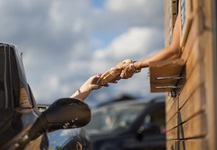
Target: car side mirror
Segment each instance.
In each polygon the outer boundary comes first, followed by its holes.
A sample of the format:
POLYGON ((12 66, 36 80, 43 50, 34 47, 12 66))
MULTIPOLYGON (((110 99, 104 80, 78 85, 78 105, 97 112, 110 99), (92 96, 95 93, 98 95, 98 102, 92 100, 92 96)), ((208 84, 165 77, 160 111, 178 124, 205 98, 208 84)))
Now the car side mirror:
POLYGON ((82 127, 89 123, 89 122, 91 118, 91 111, 88 105, 82 101, 77 99, 69 98, 61 98, 63 99, 59 99, 52 104, 49 108, 42 112, 42 113, 33 125, 29 131, 29 132, 28 136, 31 141, 41 135, 44 131, 48 132, 60 129, 65 129, 82 127))

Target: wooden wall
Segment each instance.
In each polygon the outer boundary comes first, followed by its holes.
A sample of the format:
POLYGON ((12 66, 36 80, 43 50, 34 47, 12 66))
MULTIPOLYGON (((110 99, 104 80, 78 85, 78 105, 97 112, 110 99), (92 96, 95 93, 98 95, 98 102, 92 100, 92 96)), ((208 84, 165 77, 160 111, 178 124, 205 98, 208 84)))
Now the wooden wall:
MULTIPOLYGON (((171 98, 168 93, 166 104, 166 119, 167 141, 167 150, 217 150, 216 144, 217 140, 216 129, 216 112, 215 108, 216 104, 214 96, 215 89, 214 88, 214 62, 213 58, 214 52, 214 46, 213 11, 213 0, 180 0, 184 4, 189 3, 182 9, 186 9, 187 13, 185 17, 184 23, 187 27, 181 29, 182 36, 180 41, 183 47, 182 49, 183 53, 181 58, 185 60, 186 64, 182 74, 186 78, 179 81, 178 85, 184 85, 178 92, 177 98, 171 98)), ((171 39, 171 27, 173 27, 174 21, 176 18, 176 0, 165 0, 165 44, 168 45, 171 39)))

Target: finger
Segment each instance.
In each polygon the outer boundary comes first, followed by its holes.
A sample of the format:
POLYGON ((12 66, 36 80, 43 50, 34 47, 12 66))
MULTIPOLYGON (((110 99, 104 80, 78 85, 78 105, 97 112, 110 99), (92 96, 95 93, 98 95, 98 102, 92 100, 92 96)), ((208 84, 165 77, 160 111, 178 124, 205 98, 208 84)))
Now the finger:
POLYGON ((133 74, 132 74, 128 76, 128 78, 132 78, 133 76, 133 74))
POLYGON ((109 84, 107 84, 103 86, 108 87, 109 87, 109 84))
POLYGON ((121 77, 119 76, 114 79, 108 82, 111 83, 117 83, 119 79, 120 81, 121 77))
POLYGON ((120 80, 121 79, 120 75, 116 77, 116 80, 120 80))
POLYGON ((122 79, 127 79, 131 78, 131 77, 124 75, 123 74, 122 79))
POLYGON ((127 79, 127 77, 124 71, 122 71, 122 74, 121 72, 120 76, 122 79, 127 79))
POLYGON ((117 83, 117 80, 113 80, 108 83, 117 83))
POLYGON ((96 84, 100 79, 101 78, 97 75, 95 76, 93 76, 91 80, 93 80, 91 82, 92 84, 96 84))
POLYGON ((103 74, 98 74, 97 77, 101 77, 102 75, 103 74))

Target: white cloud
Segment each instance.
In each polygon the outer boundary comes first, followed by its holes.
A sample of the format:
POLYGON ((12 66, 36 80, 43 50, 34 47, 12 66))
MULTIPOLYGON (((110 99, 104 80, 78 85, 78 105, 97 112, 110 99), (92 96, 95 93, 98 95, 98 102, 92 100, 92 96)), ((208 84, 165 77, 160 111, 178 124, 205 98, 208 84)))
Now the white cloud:
POLYGON ((108 2, 107 0, 107 4, 106 7, 111 11, 118 12, 122 12, 137 11, 146 10, 144 9, 148 1, 146 0, 132 0, 134 1, 130 0, 109 0, 108 2))
MULTIPOLYGON (((91 75, 101 73, 105 71, 120 61, 126 58, 130 58, 136 60, 146 56, 151 52, 159 49, 163 44, 163 26, 164 22, 163 15, 163 1, 155 0, 107 0, 102 8, 99 9, 90 4, 93 1, 85 0, 65 0, 61 1, 57 0, 48 1, 40 0, 32 0, 31 3, 27 0, 0 0, 0 12, 1 22, 0 26, 1 30, 0 39, 2 41, 16 44, 24 54, 23 58, 28 80, 37 100, 45 103, 50 102, 62 96, 68 96, 75 90, 91 75)), ((112 91, 114 96, 123 92, 127 92, 137 94, 141 94, 143 73, 128 81, 119 81, 121 83, 110 87, 102 89, 93 93, 90 98, 97 98, 97 93, 99 99, 105 99, 112 91)))
POLYGON ((95 60, 100 60, 110 58, 120 59, 118 60, 129 58, 140 57, 140 59, 145 56, 146 53, 151 51, 156 50, 156 49, 155 45, 159 45, 162 41, 162 33, 159 29, 142 27, 141 28, 137 27, 134 27, 130 29, 125 33, 121 35, 112 41, 112 43, 105 48, 97 51, 96 52, 94 56, 95 60), (160 34, 161 36, 158 35, 160 34))

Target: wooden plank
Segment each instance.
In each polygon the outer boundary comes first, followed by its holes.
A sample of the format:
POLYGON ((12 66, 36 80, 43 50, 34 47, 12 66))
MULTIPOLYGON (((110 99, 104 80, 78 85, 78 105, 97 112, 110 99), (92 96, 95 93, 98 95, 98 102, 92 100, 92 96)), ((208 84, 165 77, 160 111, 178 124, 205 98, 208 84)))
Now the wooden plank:
POLYGON ((189 74, 190 75, 193 69, 191 68, 193 68, 197 65, 201 65, 197 63, 200 63, 202 61, 204 54, 204 50, 202 48, 203 39, 202 36, 197 36, 199 37, 195 38, 195 41, 192 48, 190 52, 189 52, 190 54, 188 58, 186 64, 187 76, 187 78, 189 74))
POLYGON ((168 140, 166 144, 166 150, 178 150, 178 142, 180 141, 174 140, 168 140))
POLYGON ((169 131, 167 131, 166 138, 168 140, 177 140, 178 138, 178 134, 179 130, 178 132, 179 128, 175 128, 169 131))
POLYGON ((179 150, 208 150, 207 143, 207 141, 203 138, 199 139, 185 140, 181 140, 179 144, 180 145, 179 150))
POLYGON ((199 10, 200 9, 202 9, 203 4, 203 0, 193 0, 192 5, 193 13, 192 11, 193 15, 194 17, 199 10))
POLYGON ((196 90, 185 104, 182 107, 182 104, 178 106, 181 106, 180 112, 181 114, 181 118, 180 123, 186 122, 188 120, 192 117, 199 113, 199 112, 204 111, 205 111, 206 106, 205 97, 205 91, 204 86, 200 86, 202 87, 196 89, 196 90))
POLYGON ((167 113, 166 111, 166 122, 168 122, 178 111, 178 101, 177 100, 175 101, 174 102, 170 110, 169 109, 167 113))
POLYGON ((170 93, 167 93, 166 102, 166 112, 167 112, 173 107, 174 103, 174 102, 177 100, 173 98, 168 94, 170 93))
POLYGON ((199 10, 197 14, 196 12, 196 14, 193 18, 191 28, 189 32, 188 40, 187 40, 184 48, 183 49, 183 53, 181 57, 185 60, 188 59, 189 54, 193 46, 195 41, 204 30, 205 26, 204 28, 203 17, 203 15, 201 9, 200 12, 199 10))
POLYGON ((201 113, 197 115, 192 118, 183 124, 179 126, 179 139, 184 139, 193 138, 204 137, 207 133, 207 118, 205 114, 203 113, 201 113))
POLYGON ((178 59, 176 60, 170 60, 160 61, 150 62, 149 67, 150 76, 151 92, 166 92, 171 90, 171 86, 175 86, 177 82, 177 79, 172 78, 180 76, 181 73, 185 63, 186 62, 182 59, 178 59))
POLYGON ((182 106, 186 101, 192 93, 195 88, 200 86, 200 84, 203 84, 204 78, 203 74, 204 72, 204 65, 202 60, 203 60, 204 53, 203 51, 202 44, 201 44, 203 40, 202 37, 198 37, 196 40, 194 45, 191 51, 188 59, 186 63, 185 69, 186 73, 186 77, 188 81, 192 81, 187 83, 186 84, 182 89, 182 93, 179 98, 180 98, 180 102, 179 106, 182 107, 182 106))
POLYGON ((214 63, 217 60, 214 60, 214 55, 216 51, 213 46, 214 46, 213 42, 213 30, 208 30, 203 34, 204 38, 204 43, 203 48, 206 52, 204 56, 204 70, 205 80, 206 98, 205 98, 207 101, 207 109, 208 125, 209 133, 207 136, 209 140, 209 144, 210 150, 216 150, 217 148, 216 140, 217 138, 217 108, 216 110, 217 103, 217 99, 215 98, 216 90, 215 86, 216 87, 215 83, 216 74, 214 74, 214 72, 216 69, 216 67, 214 63))
MULTIPOLYGON (((195 66, 202 61, 204 52, 203 53, 201 46, 202 48, 201 42, 202 44, 202 39, 201 37, 197 37, 195 40, 194 44, 192 48, 193 49, 188 50, 189 56, 187 59, 186 57, 187 61, 185 67, 183 69, 182 76, 186 76, 187 77, 185 78, 183 78, 179 80, 177 85, 184 85, 186 82, 186 78, 187 78, 188 80, 189 78, 189 77, 195 66)), ((178 96, 180 93, 181 92, 177 90, 178 96)), ((181 88, 180 90, 182 90, 181 88)))
MULTIPOLYGON (((194 68, 192 68, 193 73, 192 71, 191 75, 186 75, 190 77, 187 77, 187 81, 191 81, 190 82, 186 82, 183 88, 179 97, 179 102, 180 107, 185 103, 197 88, 201 88, 199 87, 204 83, 204 79, 203 75, 204 73, 202 67, 203 69, 203 62, 198 63, 194 68)), ((187 72, 191 71, 187 69, 186 73, 187 72)), ((190 66, 189 68, 190 69, 190 66)))
POLYGON ((213 24, 214 26, 213 21, 214 19, 213 18, 217 16, 213 16, 213 0, 207 0, 205 1, 203 0, 201 6, 202 4, 202 9, 201 9, 203 12, 203 17, 204 27, 205 25, 206 29, 213 30, 213 24))
POLYGON ((177 114, 175 115, 167 122, 166 123, 166 131, 168 131, 178 126, 178 115, 177 114))

